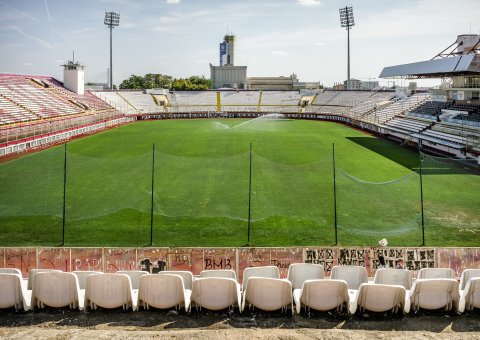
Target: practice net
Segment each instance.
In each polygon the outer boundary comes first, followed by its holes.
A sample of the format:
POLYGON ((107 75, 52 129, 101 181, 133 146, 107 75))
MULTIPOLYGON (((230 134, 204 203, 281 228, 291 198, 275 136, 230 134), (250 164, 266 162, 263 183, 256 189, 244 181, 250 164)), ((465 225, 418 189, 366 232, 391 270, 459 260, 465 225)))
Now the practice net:
POLYGON ((421 200, 419 180, 419 175, 415 172, 411 172, 400 177, 376 182, 363 180, 352 175, 337 167, 336 174, 337 224, 339 243, 347 241, 351 244, 366 245, 378 245, 378 241, 384 238, 388 240, 389 244, 407 246, 417 246, 422 243, 421 228, 421 200))
POLYGON ((448 241, 453 244, 464 243, 465 239, 472 240, 477 239, 480 243, 480 168, 475 159, 460 159, 434 156, 423 153, 421 154, 422 164, 425 222, 428 236, 428 230, 435 230, 438 234, 449 235, 448 241))
POLYGON ((0 223, 1 227, 0 240, 0 245, 18 244, 27 245, 35 245, 39 244, 58 245, 62 242, 63 185, 64 167, 64 147, 58 147, 27 155, 17 160, 4 163, 0 168, 0 223))

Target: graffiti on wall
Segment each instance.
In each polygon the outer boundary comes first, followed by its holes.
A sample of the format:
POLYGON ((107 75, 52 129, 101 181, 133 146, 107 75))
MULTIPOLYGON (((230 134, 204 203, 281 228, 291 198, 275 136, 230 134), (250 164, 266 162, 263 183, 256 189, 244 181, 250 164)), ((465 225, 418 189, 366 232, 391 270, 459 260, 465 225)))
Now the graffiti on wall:
POLYGON ((45 269, 53 269, 65 271, 72 271, 71 266, 71 250, 67 248, 42 248, 38 250, 38 257, 39 261, 38 268, 45 269))
POLYGON ((187 270, 198 276, 202 270, 227 269, 234 270, 241 283, 243 270, 248 267, 267 266, 278 266, 282 278, 287 277, 288 268, 292 263, 303 262, 323 265, 327 276, 334 265, 354 265, 365 266, 370 276, 374 275, 378 265, 379 255, 383 256, 389 267, 394 268, 401 266, 415 272, 423 268, 444 267, 452 268, 458 277, 465 268, 480 268, 480 248, 352 248, 323 247, 294 248, 289 248, 124 248, 0 248, 0 266, 19 269, 24 277, 28 277, 29 270, 37 268, 56 269, 66 271, 85 270, 109 272, 115 272, 119 270, 143 270, 153 274, 165 270, 187 270))
POLYGON ((319 264, 323 266, 326 273, 330 273, 333 267, 337 264, 336 259, 337 258, 336 253, 336 248, 304 248, 304 262, 307 263, 319 264))
POLYGON ((4 267, 9 268, 14 268, 19 269, 22 273, 23 278, 28 277, 28 272, 32 269, 37 269, 37 255, 36 248, 4 248, 4 267))

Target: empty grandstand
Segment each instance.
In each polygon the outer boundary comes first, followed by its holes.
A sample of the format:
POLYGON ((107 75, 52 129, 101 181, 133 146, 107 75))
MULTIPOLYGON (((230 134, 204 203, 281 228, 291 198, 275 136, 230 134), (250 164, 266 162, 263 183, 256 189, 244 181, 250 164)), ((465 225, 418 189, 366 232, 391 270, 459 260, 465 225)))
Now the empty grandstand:
POLYGON ((297 91, 234 90, 222 91, 144 91, 132 90, 87 92, 81 95, 71 91, 53 77, 0 74, 0 156, 67 139, 74 135, 85 133, 119 123, 142 119, 231 117, 251 118, 270 113, 284 113, 290 118, 332 120, 341 122, 374 132, 404 143, 421 144, 424 148, 464 158, 476 158, 480 153, 480 138, 479 63, 478 49, 464 47, 463 41, 479 38, 474 36, 458 36, 456 50, 448 54, 442 53, 431 61, 388 67, 382 71, 381 77, 427 78, 432 77, 451 77, 452 81, 428 93, 416 93, 410 90, 396 98, 394 91, 343 91, 317 90, 306 96, 297 91), (39 142, 30 139, 54 133, 58 137, 42 137, 39 142))
POLYGON ((73 92, 64 87, 62 83, 52 77, 40 76, 32 76, 8 74, 0 74, 0 155, 5 155, 52 144, 67 140, 75 136, 89 133, 128 121, 121 113, 89 92, 82 95, 73 92))
MULTIPOLYGON (((384 68, 380 76, 386 78, 441 78, 452 79, 448 82, 444 82, 441 88, 432 91, 432 96, 425 97, 422 104, 410 108, 405 112, 408 116, 431 121, 430 127, 411 134, 412 140, 428 149, 446 152, 461 157, 478 157, 480 150, 480 105, 479 96, 480 84, 478 76, 480 72, 480 56, 479 51, 480 35, 459 35, 454 43, 430 60, 415 63, 393 66, 384 68)), ((382 112, 379 122, 386 130, 389 125, 388 121, 398 114, 382 112)))

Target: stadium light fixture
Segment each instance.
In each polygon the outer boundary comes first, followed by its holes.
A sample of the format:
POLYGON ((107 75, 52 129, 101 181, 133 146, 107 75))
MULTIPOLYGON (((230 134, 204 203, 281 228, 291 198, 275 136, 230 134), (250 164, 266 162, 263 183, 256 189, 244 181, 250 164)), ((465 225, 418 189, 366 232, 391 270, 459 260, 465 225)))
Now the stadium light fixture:
POLYGON ((119 26, 119 24, 120 14, 115 12, 105 12, 105 15, 104 24, 109 27, 110 31, 110 55, 109 84, 110 89, 113 89, 113 82, 112 61, 112 32, 113 28, 119 26))
POLYGON ((349 89, 350 77, 350 52, 349 33, 350 29, 355 25, 353 14, 353 7, 346 7, 339 10, 340 14, 340 19, 341 27, 345 27, 347 31, 347 90, 349 89))

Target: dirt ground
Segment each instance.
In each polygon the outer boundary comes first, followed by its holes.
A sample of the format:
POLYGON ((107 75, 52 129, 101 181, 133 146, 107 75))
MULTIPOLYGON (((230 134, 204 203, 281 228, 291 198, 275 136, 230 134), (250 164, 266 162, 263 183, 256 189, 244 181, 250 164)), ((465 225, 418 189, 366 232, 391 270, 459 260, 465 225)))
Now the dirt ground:
POLYGON ((287 316, 279 313, 245 312, 241 316, 237 313, 200 311, 189 314, 173 311, 154 311, 124 312, 120 310, 105 310, 86 313, 66 310, 48 310, 24 313, 12 311, 0 312, 0 339, 36 339, 40 338, 59 339, 83 339, 87 338, 112 339, 148 338, 187 339, 303 339, 398 339, 402 338, 417 339, 480 339, 480 311, 464 315, 441 312, 423 312, 416 315, 402 316, 362 314, 353 316, 322 313, 300 316, 287 316))

